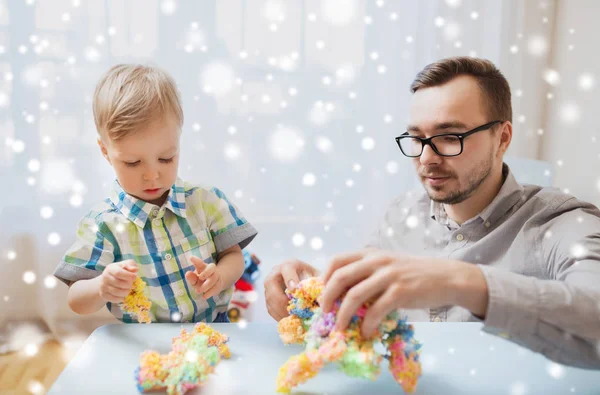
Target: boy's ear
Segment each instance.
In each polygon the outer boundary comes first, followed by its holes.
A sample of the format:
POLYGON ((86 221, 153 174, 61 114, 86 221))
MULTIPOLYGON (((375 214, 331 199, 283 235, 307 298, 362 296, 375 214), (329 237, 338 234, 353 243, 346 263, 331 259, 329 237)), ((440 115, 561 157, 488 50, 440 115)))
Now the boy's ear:
POLYGON ((110 164, 112 165, 110 158, 108 155, 107 149, 104 143, 101 138, 102 137, 98 137, 97 140, 97 142, 102 154, 109 163, 110 164))

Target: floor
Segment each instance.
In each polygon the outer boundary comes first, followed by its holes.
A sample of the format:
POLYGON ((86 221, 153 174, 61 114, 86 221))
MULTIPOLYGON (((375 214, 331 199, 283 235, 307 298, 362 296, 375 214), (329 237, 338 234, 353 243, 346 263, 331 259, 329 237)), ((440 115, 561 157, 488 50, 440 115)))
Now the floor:
POLYGON ((57 341, 51 340, 40 346, 35 355, 29 356, 22 352, 16 352, 3 355, 0 355, 0 395, 45 394, 47 390, 54 382, 68 363, 68 353, 65 352, 65 348, 57 341))

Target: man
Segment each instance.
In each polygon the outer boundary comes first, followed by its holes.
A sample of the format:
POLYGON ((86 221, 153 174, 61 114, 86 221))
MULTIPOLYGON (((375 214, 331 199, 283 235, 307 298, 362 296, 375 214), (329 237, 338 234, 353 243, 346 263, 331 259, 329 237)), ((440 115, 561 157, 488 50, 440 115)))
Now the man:
MULTIPOLYGON (((412 159, 426 193, 409 194, 392 202, 366 250, 339 255, 333 258, 323 276, 326 282, 321 304, 325 311, 331 311, 335 300, 347 293, 338 313, 338 327, 343 330, 361 304, 371 301, 362 329, 365 335, 372 334, 385 315, 395 309, 402 309, 410 321, 481 321, 486 332, 498 334, 561 363, 588 368, 600 368, 600 211, 594 206, 552 188, 518 184, 503 158, 513 136, 510 87, 501 72, 488 60, 460 57, 441 60, 424 68, 411 85, 412 96, 408 128, 396 141, 402 153, 412 159)), ((274 268, 265 283, 266 304, 271 316, 279 320, 287 315, 284 288, 294 286, 302 277, 318 275, 316 268, 297 260, 290 260, 274 268)))

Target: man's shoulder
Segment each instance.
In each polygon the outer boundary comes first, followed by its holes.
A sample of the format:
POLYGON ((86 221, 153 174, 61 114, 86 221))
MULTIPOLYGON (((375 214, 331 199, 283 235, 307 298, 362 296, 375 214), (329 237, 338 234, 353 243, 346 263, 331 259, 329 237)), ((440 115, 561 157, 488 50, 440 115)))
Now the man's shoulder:
POLYGON ((525 191, 524 197, 526 201, 524 205, 529 206, 529 213, 537 218, 538 222, 554 226, 570 226, 578 223, 577 228, 584 228, 588 226, 598 226, 600 223, 600 211, 596 205, 578 198, 571 194, 557 188, 524 185, 525 191))
POLYGON ((527 201, 531 201, 540 206, 540 209, 553 210, 560 212, 567 211, 580 208, 597 209, 597 207, 591 203, 580 199, 566 191, 553 187, 545 187, 534 185, 523 185, 524 189, 524 196, 527 201))

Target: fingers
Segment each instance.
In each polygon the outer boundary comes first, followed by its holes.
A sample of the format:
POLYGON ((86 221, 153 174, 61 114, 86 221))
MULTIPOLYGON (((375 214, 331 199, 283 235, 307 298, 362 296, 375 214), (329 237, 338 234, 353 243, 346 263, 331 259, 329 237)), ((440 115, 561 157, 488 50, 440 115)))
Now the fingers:
POLYGON ((335 271, 351 263, 360 260, 365 256, 364 251, 356 251, 353 252, 342 254, 337 255, 332 258, 326 270, 323 275, 324 282, 327 283, 335 271))
POLYGON ((109 274, 115 278, 121 280, 127 281, 131 285, 137 276, 137 266, 134 271, 129 265, 128 269, 124 269, 127 264, 112 264, 106 267, 109 269, 109 274))
POLYGON ((109 284, 103 284, 100 290, 100 296, 106 301, 114 303, 121 303, 130 291, 118 288, 117 288, 109 284))
POLYGON ((344 331, 350 323, 352 318, 363 305, 373 298, 382 294, 388 287, 393 277, 389 274, 387 270, 380 270, 352 287, 347 293, 344 298, 336 315, 336 329, 344 331))
MULTIPOLYGON (((133 284, 133 281, 128 280, 130 279, 125 279, 117 277, 112 273, 111 272, 107 272, 107 282, 111 285, 117 288, 124 289, 122 290, 130 291, 131 288, 133 284)), ((134 279, 135 281, 135 276, 134 279)))
POLYGON ((200 281, 197 273, 196 274, 193 270, 189 270, 191 271, 186 272, 185 277, 186 280, 191 286, 196 287, 198 284, 199 286, 200 281))
POLYGON ((276 265, 272 270, 270 274, 266 277, 264 284, 265 300, 268 312, 274 319, 278 321, 287 316, 288 316, 287 306, 289 301, 288 297, 284 292, 285 286, 283 277, 281 273, 282 268, 281 265, 276 265))
POLYGON ((131 273, 137 274, 138 270, 138 268, 134 260, 127 260, 120 263, 121 268, 131 273))
POLYGON ((340 267, 332 274, 329 280, 324 287, 320 302, 321 306, 325 312, 331 311, 336 300, 343 296, 346 291, 364 279, 370 276, 377 268, 370 259, 366 258, 340 267))
POLYGON ((206 280, 207 279, 212 276, 216 271, 216 264, 213 263, 209 263, 205 268, 198 276, 198 278, 202 281, 206 280))
POLYGON ((402 293, 398 286, 390 286, 369 308, 364 318, 361 330, 364 337, 368 337, 372 336, 382 321, 389 313, 398 308, 403 304, 402 299, 402 293))
POLYGON ((206 298, 205 299, 209 298, 204 294, 206 293, 218 283, 219 279, 218 275, 213 275, 202 281, 200 286, 198 287, 197 285, 197 292, 202 295, 206 298))
POLYGON ((201 273, 208 265, 201 259, 195 256, 192 256, 190 259, 195 268, 198 273, 201 273))
POLYGON ((287 288, 291 290, 295 288, 295 287, 299 282, 299 278, 300 272, 301 267, 304 263, 298 260, 285 261, 281 266, 281 274, 283 283, 287 288))
POLYGON ((203 298, 206 300, 218 294, 221 290, 221 288, 218 280, 213 281, 212 285, 206 284, 211 280, 218 276, 212 276, 214 277, 210 277, 207 281, 203 286, 203 287, 206 285, 206 291, 204 291, 203 298))

